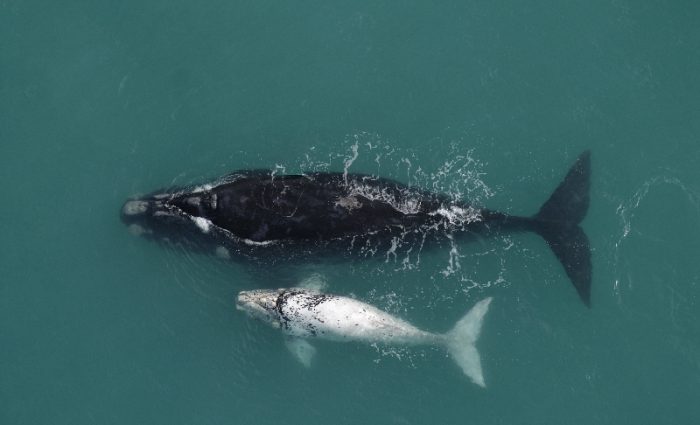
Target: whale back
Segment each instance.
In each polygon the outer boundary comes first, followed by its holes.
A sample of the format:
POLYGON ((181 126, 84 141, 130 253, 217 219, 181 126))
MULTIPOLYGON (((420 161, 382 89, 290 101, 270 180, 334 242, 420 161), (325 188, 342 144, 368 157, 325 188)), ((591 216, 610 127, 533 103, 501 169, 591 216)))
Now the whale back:
POLYGON ((353 174, 345 176, 341 173, 318 173, 309 175, 261 176, 244 178, 212 189, 217 201, 215 210, 209 213, 210 219, 214 225, 229 231, 238 237, 256 242, 285 239, 306 240, 328 240, 357 234, 359 229, 367 233, 388 231, 395 227, 409 230, 424 223, 426 213, 438 200, 428 194, 412 189, 391 180, 353 174))
POLYGON ((374 342, 399 345, 411 345, 437 342, 438 336, 422 331, 405 321, 366 303, 350 298, 310 292, 303 290, 290 290, 281 295, 278 302, 282 326, 290 335, 297 337, 314 337, 337 341, 358 341, 370 343, 374 342))

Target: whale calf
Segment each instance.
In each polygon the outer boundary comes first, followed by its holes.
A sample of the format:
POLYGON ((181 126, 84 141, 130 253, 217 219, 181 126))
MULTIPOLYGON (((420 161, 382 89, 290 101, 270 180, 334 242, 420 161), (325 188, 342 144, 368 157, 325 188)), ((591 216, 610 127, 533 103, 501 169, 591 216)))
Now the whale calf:
POLYGON ((472 205, 443 194, 408 186, 396 181, 370 175, 349 173, 319 172, 297 175, 277 175, 270 170, 243 170, 234 172, 209 184, 158 191, 143 197, 127 200, 121 210, 121 218, 132 233, 158 240, 165 240, 214 253, 224 258, 258 260, 265 257, 274 259, 357 251, 362 256, 369 256, 361 248, 380 240, 388 252, 397 242, 422 244, 447 237, 475 234, 486 235, 501 231, 517 232, 532 231, 543 237, 561 263, 583 302, 590 307, 591 269, 591 253, 589 241, 580 224, 589 209, 590 153, 586 150, 576 160, 563 180, 535 215, 528 217, 511 215, 472 205))
POLYGON ((320 293, 302 288, 242 291, 237 298, 235 307, 251 316, 281 330, 288 336, 287 346, 295 357, 304 365, 309 366, 316 350, 307 340, 316 338, 336 341, 374 343, 396 346, 434 345, 444 347, 463 372, 477 385, 485 386, 480 357, 475 345, 479 337, 483 319, 488 310, 491 297, 480 301, 446 334, 438 334, 424 331, 369 304, 350 298, 320 293))

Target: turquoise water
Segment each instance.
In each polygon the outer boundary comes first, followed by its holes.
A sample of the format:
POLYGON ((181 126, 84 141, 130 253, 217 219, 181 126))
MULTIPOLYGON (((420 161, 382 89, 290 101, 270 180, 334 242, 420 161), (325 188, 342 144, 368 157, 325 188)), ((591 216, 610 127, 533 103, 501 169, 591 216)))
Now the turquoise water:
POLYGON ((695 423, 700 415, 700 82, 700 6, 692 1, 377 2, 95 1, 35 2, 0 0, 0 177, 3 183, 0 223, 0 424, 218 424, 437 423, 550 424, 695 423), (357 149, 350 171, 373 173, 462 196, 482 205, 516 214, 534 214, 582 150, 591 148, 593 161, 591 208, 583 225, 594 248, 592 309, 583 306, 550 250, 535 234, 507 235, 419 252, 380 253, 365 261, 298 265, 298 275, 320 274, 331 292, 354 296, 431 331, 444 332, 479 299, 494 296, 479 343, 487 389, 471 384, 441 349, 376 347, 318 342, 315 365, 307 371, 290 356, 278 331, 248 319, 233 307, 238 290, 277 286, 286 271, 266 270, 164 246, 132 236, 118 219, 124 199, 168 185, 200 182, 238 168, 274 168, 291 173, 309 169, 342 171, 357 149))

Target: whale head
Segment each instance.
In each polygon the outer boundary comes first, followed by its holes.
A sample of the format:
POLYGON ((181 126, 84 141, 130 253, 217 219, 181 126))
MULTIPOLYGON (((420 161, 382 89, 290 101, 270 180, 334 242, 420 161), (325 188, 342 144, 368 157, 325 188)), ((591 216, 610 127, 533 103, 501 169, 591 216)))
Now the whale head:
POLYGON ((284 293, 285 289, 270 290, 268 289, 262 289, 260 290, 242 291, 238 294, 236 302, 236 309, 246 313, 251 317, 262 321, 274 327, 280 327, 279 312, 277 306, 280 295, 284 293))
POLYGON ((132 234, 150 239, 189 244, 198 242, 196 236, 210 233, 214 227, 209 218, 216 207, 215 195, 207 191, 178 191, 176 192, 158 192, 140 197, 128 199, 123 205, 120 212, 121 221, 126 225, 132 234))

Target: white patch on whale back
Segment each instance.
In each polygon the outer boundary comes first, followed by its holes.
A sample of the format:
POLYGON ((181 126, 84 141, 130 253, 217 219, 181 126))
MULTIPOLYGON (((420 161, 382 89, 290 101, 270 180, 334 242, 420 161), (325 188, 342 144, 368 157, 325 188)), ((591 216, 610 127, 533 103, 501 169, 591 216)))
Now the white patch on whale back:
POLYGON ((213 224, 210 220, 200 217, 191 217, 192 221, 198 226, 203 233, 207 233, 211 230, 210 229, 213 224))
POLYGON ((219 258, 227 260, 231 258, 229 250, 223 246, 218 246, 215 251, 216 256, 219 258))
POLYGON ((341 197, 336 201, 334 205, 342 207, 348 210, 358 209, 362 207, 362 203, 354 196, 349 196, 345 197, 341 197))
POLYGON ((211 196, 211 207, 212 209, 216 209, 217 205, 217 197, 216 193, 212 193, 211 196))

